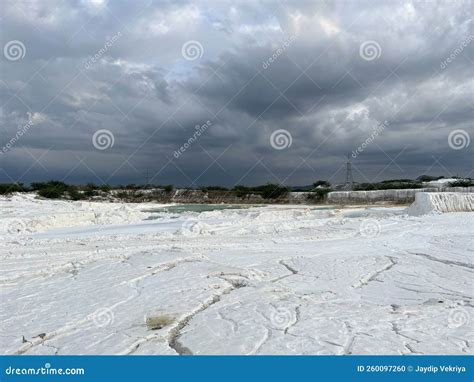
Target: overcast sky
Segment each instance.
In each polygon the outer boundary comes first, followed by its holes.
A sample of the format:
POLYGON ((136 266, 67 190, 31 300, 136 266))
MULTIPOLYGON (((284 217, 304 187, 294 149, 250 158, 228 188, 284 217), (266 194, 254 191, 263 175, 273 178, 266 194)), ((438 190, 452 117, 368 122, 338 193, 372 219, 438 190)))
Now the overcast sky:
POLYGON ((472 1, 245 1, 1 0, 0 159, 0 182, 56 179, 76 183, 144 183, 147 169, 152 183, 187 186, 280 183, 288 185, 307 185, 320 178, 335 183, 345 180, 345 155, 351 154, 355 181, 364 182, 395 178, 413 178, 422 174, 472 176, 472 167, 474 31, 472 1))

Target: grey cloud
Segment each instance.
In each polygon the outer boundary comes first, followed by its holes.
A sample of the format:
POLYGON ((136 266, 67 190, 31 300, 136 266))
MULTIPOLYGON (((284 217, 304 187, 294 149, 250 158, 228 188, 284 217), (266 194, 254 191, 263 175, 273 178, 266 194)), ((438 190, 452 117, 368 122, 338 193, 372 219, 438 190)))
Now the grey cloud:
POLYGON ((354 162, 355 178, 360 181, 398 177, 415 177, 427 171, 443 175, 472 175, 472 145, 462 150, 452 150, 448 144, 448 134, 457 128, 472 133, 474 39, 469 1, 375 3, 338 1, 262 2, 170 1, 109 1, 95 6, 87 1, 3 1, 2 46, 11 40, 20 40, 27 46, 24 59, 16 61, 1 60, 0 104, 1 146, 6 143, 33 112, 45 115, 6 153, 0 156, 0 181, 64 178, 76 182, 104 180, 113 183, 143 182, 145 168, 156 174, 155 182, 188 185, 282 182, 289 184, 308 184, 318 177, 342 181, 344 157, 366 139, 374 127, 386 120, 389 125, 354 162), (92 144, 93 133, 100 129, 110 130, 116 139, 113 148, 98 152, 92 144), (270 134, 280 128, 291 132, 292 146, 280 151, 270 146, 270 134), (172 154, 195 133, 195 126, 210 120, 213 125, 177 159, 172 154), (180 54, 184 42, 196 39, 203 47, 202 58, 191 62, 180 54), (360 44, 373 39, 380 47, 379 58, 365 61, 360 55, 360 44), (103 52, 104 44, 120 31, 120 37, 103 52), (100 57, 91 65, 89 59, 98 53, 100 57), (264 68, 270 57, 277 57, 264 68), (41 166, 30 155, 40 159, 41 166))

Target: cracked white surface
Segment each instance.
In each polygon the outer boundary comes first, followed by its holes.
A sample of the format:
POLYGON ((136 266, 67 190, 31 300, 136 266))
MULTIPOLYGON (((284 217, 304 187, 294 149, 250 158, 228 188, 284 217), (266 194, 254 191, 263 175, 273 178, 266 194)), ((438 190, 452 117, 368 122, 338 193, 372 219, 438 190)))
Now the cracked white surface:
POLYGON ((473 281, 472 240, 474 213, 453 213, 431 216, 409 217, 399 208, 332 210, 301 206, 273 206, 175 215, 162 213, 158 220, 140 220, 151 214, 139 211, 151 206, 41 201, 31 197, 0 198, 0 286, 0 345, 2 354, 412 354, 450 354, 473 353, 473 281), (145 323, 145 316, 173 316, 173 323, 157 330, 150 330, 145 323), (380 228, 369 235, 360 229, 364 221, 380 228), (199 223, 199 230, 186 231, 188 219, 199 223), (107 219, 89 219, 101 212, 107 219), (54 227, 46 223, 54 215, 54 227))

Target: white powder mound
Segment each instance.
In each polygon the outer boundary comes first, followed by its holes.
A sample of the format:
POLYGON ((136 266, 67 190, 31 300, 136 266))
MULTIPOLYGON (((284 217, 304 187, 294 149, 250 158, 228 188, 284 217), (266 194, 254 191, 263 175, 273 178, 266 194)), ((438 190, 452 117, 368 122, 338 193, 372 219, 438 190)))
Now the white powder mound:
POLYGON ((440 188, 449 187, 450 185, 450 183, 458 181, 463 179, 451 178, 441 178, 443 179, 433 180, 435 181, 424 182, 423 185, 427 187, 433 187, 440 188))
POLYGON ((140 211, 141 205, 130 205, 107 203, 83 202, 76 202, 52 200, 37 199, 35 194, 17 194, 7 198, 0 198, 0 233, 11 234, 26 232, 42 232, 57 228, 96 225, 125 224, 136 223, 146 218, 149 214, 140 211))
POLYGON ((414 202, 406 211, 408 215, 417 216, 434 213, 461 212, 470 212, 474 211, 474 193, 450 193, 446 192, 442 193, 427 193, 419 192, 421 193, 416 193, 414 202))

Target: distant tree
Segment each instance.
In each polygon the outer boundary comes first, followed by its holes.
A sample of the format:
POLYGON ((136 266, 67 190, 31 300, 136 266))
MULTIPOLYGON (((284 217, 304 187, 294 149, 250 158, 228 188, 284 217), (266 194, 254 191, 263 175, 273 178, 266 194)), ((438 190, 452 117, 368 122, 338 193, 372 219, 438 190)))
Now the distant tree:
POLYGON ((169 193, 173 191, 174 187, 174 186, 170 184, 171 185, 168 185, 164 186, 164 188, 165 192, 169 193))

